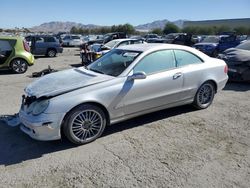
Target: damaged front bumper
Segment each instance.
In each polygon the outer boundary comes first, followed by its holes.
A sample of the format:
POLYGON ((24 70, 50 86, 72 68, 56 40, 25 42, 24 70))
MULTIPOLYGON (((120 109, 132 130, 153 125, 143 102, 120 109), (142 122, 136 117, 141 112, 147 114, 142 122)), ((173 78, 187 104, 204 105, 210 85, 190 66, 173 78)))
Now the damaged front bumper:
POLYGON ((43 113, 37 116, 31 115, 33 114, 27 114, 22 108, 19 112, 19 116, 21 124, 20 128, 23 132, 27 134, 32 138, 37 140, 46 141, 53 140, 57 140, 61 138, 61 132, 60 130, 63 119, 65 114, 64 113, 60 113, 50 114, 43 113))

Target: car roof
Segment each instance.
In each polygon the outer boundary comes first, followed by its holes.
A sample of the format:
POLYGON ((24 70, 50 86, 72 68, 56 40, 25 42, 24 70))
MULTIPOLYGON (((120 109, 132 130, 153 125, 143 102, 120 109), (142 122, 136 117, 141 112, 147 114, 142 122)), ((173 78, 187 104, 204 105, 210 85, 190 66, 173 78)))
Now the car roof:
POLYGON ((55 36, 49 35, 30 35, 25 37, 26 38, 31 37, 35 37, 48 38, 57 38, 55 36))
POLYGON ((148 43, 144 44, 137 44, 122 46, 115 49, 119 49, 133 51, 143 52, 149 53, 154 51, 161 50, 174 49, 185 50, 189 52, 193 53, 197 55, 204 60, 210 58, 210 57, 196 49, 188 46, 181 45, 175 44, 157 43, 148 43))
POLYGON ((137 41, 142 39, 136 39, 126 38, 124 39, 115 39, 111 41, 115 41, 118 42, 129 41, 137 41))
POLYGON ((15 36, 0 36, 0 39, 11 40, 16 40, 21 39, 21 37, 15 36))
POLYGON ((171 44, 167 44, 151 43, 148 43, 144 44, 137 44, 122 46, 118 48, 120 49, 129 50, 145 52, 146 51, 154 49, 156 50, 161 49, 170 49, 175 48, 180 49, 184 49, 188 48, 186 46, 171 44))

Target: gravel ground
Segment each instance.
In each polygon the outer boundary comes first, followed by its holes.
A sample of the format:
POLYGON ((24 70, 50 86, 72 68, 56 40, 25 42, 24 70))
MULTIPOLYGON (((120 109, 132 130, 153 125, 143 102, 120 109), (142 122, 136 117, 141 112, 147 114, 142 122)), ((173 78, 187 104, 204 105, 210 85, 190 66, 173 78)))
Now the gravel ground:
MULTIPOLYGON (((33 140, 20 131, 18 127, 10 127, 0 120, 0 187, 134 187, 250 187, 250 84, 229 83, 224 90, 216 95, 214 102, 207 110, 196 110, 190 106, 184 106, 161 111, 142 116, 131 120, 108 127, 102 137, 92 143, 81 146, 74 146, 65 139, 51 142, 42 142, 33 140)), ((24 87, 35 79, 27 77, 33 72, 42 70, 50 64, 52 68, 60 70, 80 65, 79 51, 74 48, 66 48, 62 54, 55 58, 47 58, 41 57, 36 59, 36 64, 29 69, 27 73, 20 75, 14 75, 5 71, 0 71, 0 117, 17 113, 20 105, 24 87)))

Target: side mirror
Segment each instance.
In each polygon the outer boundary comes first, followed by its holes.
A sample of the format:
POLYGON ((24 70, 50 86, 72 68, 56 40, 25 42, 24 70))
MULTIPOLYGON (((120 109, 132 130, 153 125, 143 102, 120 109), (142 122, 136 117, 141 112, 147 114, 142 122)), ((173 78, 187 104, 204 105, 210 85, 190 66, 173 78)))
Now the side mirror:
POLYGON ((136 72, 132 75, 128 77, 130 81, 131 80, 142 79, 145 79, 147 77, 145 72, 141 72, 143 71, 139 72, 136 72))

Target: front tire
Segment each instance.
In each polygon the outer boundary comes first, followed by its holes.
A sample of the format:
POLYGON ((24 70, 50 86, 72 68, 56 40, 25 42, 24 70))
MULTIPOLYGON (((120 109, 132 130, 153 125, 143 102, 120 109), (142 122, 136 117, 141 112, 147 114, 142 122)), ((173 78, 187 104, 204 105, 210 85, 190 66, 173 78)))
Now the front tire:
POLYGON ((10 67, 14 73, 21 74, 26 72, 28 68, 28 64, 27 61, 26 61, 23 59, 15 59, 11 62, 10 67))
POLYGON ((107 123, 106 117, 104 113, 99 107, 89 104, 84 104, 79 106, 74 109, 67 115, 63 124, 63 131, 65 135, 72 143, 82 145, 80 144, 85 144, 93 141, 102 135, 107 123))
POLYGON ((204 109, 211 105, 214 98, 215 92, 215 85, 211 82, 206 82, 201 85, 196 94, 194 100, 194 106, 198 109, 204 109))

